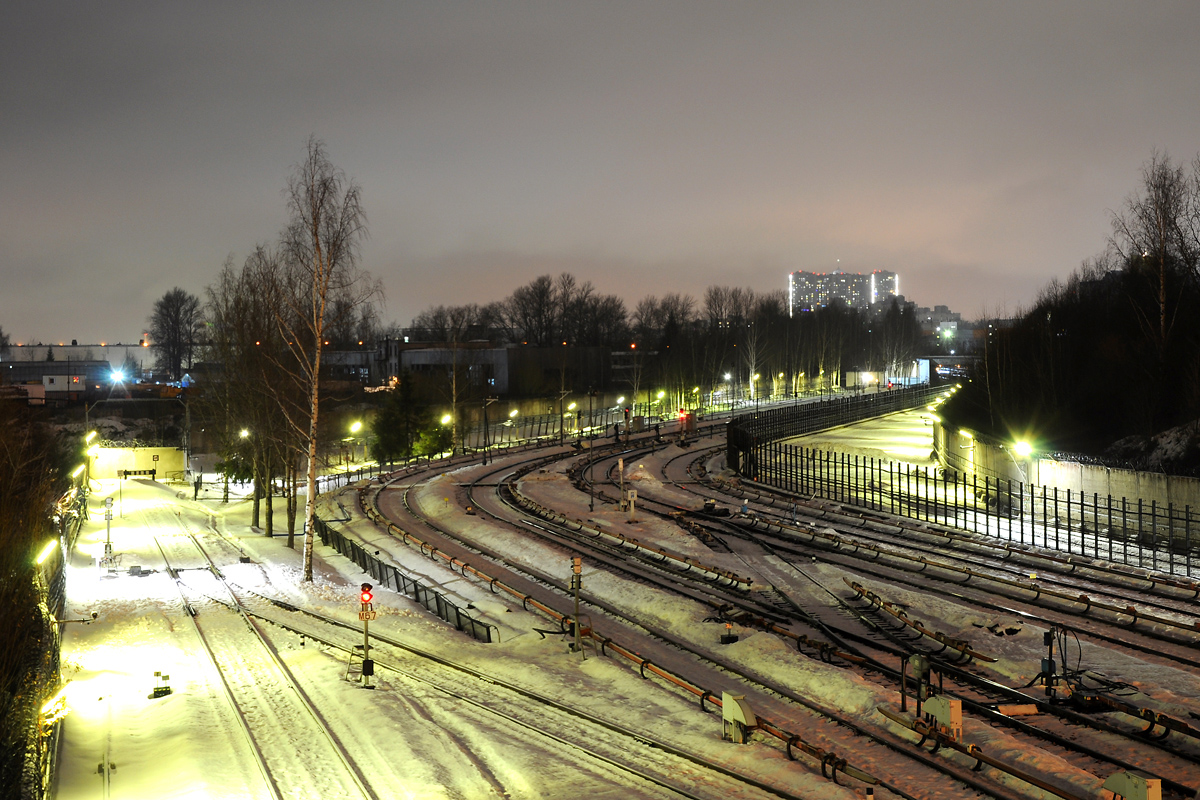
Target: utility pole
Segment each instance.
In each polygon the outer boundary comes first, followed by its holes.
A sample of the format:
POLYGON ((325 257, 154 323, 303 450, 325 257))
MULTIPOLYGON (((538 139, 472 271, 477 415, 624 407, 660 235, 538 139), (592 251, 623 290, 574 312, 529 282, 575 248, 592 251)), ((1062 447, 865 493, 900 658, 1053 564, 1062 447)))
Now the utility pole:
POLYGON ((588 396, 589 398, 589 437, 588 460, 589 505, 589 512, 594 511, 594 486, 592 482, 592 473, 593 455, 592 451, 595 441, 593 413, 593 400, 596 395, 594 388, 589 388, 588 396))
POLYGON ((560 413, 560 424, 559 428, 560 438, 560 446, 564 444, 565 438, 564 434, 565 430, 564 421, 563 400, 571 391, 563 389, 560 393, 559 401, 560 413))

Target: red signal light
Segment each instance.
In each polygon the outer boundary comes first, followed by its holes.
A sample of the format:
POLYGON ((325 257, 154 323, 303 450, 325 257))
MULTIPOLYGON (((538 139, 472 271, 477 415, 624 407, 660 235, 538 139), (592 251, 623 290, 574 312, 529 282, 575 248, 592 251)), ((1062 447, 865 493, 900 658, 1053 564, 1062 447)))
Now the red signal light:
POLYGON ((364 583, 361 586, 360 600, 365 605, 371 603, 373 598, 372 591, 372 584, 364 583))

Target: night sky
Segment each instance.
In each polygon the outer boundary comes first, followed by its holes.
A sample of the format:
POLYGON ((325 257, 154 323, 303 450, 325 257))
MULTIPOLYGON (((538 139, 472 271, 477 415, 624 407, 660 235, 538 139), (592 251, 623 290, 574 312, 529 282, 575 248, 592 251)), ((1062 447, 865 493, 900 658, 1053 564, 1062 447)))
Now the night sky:
POLYGON ((787 271, 897 270, 904 295, 922 305, 945 304, 969 317, 1016 314, 1052 277, 1062 278, 1105 247, 1111 214, 1138 185, 1141 167, 1156 149, 1188 162, 1200 152, 1200 2, 813 3, 809 2, 430 2, 250 3, 8 2, 0 15, 0 327, 16 342, 136 342, 156 299, 176 285, 201 296, 229 255, 239 266, 256 243, 275 239, 286 218, 282 190, 311 133, 326 141, 332 160, 361 184, 371 227, 362 265, 385 282, 383 321, 404 324, 428 305, 497 301, 537 275, 569 271, 633 305, 642 297, 682 291, 699 299, 712 283, 782 290, 787 271))

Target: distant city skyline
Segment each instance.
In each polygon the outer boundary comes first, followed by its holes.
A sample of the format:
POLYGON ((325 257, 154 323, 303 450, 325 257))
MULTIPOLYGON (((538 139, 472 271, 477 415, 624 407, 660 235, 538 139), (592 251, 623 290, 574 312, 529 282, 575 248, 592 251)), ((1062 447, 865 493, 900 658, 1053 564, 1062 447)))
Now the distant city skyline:
POLYGON ((568 272, 633 307, 641 298, 681 292, 698 300, 712 284, 775 292, 788 272, 890 269, 904 276, 904 295, 922 305, 948 305, 967 317, 1010 316, 1106 246, 1112 212, 1140 185, 1140 169, 1156 150, 1187 162, 1200 151, 1200 76, 1191 39, 1200 27, 1200 5, 1186 2, 814 4, 657 2, 456 4, 398 3, 247 5, 239 3, 148 4, 115 0, 105 4, 21 3, 7 9, 0 33, 0 160, 0 327, 16 342, 137 342, 157 299, 176 285, 202 298, 227 258, 239 266, 258 243, 274 242, 286 218, 282 191, 311 134, 325 141, 332 161, 361 185, 370 227, 361 265, 382 280, 387 300, 380 319, 404 326, 430 305, 498 301, 539 275, 568 272))
POLYGON ((788 275, 788 313, 793 316, 800 311, 810 311, 829 305, 835 298, 851 308, 864 309, 874 304, 900 296, 898 274, 887 270, 874 270, 868 273, 860 273, 835 270, 828 272, 795 271, 788 275))

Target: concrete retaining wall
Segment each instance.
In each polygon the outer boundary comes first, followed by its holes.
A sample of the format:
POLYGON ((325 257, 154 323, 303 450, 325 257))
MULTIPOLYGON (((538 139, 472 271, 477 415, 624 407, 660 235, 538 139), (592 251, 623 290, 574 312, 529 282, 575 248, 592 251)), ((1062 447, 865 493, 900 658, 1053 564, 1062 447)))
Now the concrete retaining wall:
POLYGON ((1008 445, 982 440, 969 431, 948 429, 935 421, 934 432, 935 449, 943 466, 964 474, 1018 482, 1101 497, 1125 498, 1135 505, 1139 499, 1147 506, 1154 502, 1161 507, 1172 505, 1179 510, 1187 506, 1200 511, 1200 479, 1038 458, 1021 459, 1008 445))
POLYGON ((108 479, 117 478, 120 470, 136 471, 156 469, 156 481, 163 482, 169 479, 182 479, 184 468, 184 453, 181 449, 170 447, 146 447, 142 448, 99 448, 98 454, 91 464, 91 478, 108 479))

